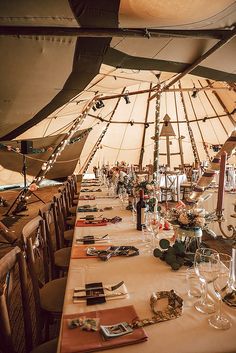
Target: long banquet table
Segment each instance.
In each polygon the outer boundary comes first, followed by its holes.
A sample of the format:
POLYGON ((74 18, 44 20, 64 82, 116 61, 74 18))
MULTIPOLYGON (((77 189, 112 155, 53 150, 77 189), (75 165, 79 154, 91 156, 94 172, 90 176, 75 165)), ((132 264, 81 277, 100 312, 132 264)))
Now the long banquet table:
MULTIPOLYGON (((95 204, 100 208, 107 206, 113 206, 112 210, 94 213, 95 217, 101 214, 109 219, 117 215, 122 217, 122 222, 101 227, 75 227, 73 246, 76 247, 76 239, 88 235, 102 236, 108 233, 112 245, 133 245, 140 249, 140 255, 133 257, 115 257, 106 262, 96 258, 82 259, 71 259, 70 264, 63 311, 63 315, 81 313, 112 308, 117 308, 132 304, 140 318, 152 318, 149 302, 150 297, 153 292, 174 289, 178 295, 182 297, 184 301, 182 317, 145 327, 145 331, 148 337, 147 342, 116 348, 115 353, 135 353, 139 352, 154 353, 236 353, 236 309, 223 305, 225 311, 230 318, 233 324, 229 330, 217 330, 209 326, 207 319, 209 316, 196 311, 193 300, 188 298, 185 278, 186 268, 184 267, 174 273, 166 263, 155 258, 148 252, 142 239, 142 232, 136 230, 131 220, 131 212, 121 209, 120 200, 116 198, 106 198, 107 193, 104 189, 103 192, 90 193, 96 196, 96 200, 86 201, 79 201, 79 204, 95 204), (128 290, 128 298, 111 300, 103 304, 98 304, 88 307, 85 302, 74 304, 72 299, 74 287, 84 287, 86 283, 97 282, 103 282, 103 284, 113 284, 123 280, 128 290)), ((59 337, 58 352, 61 352, 61 336, 59 337)), ((172 234, 163 232, 160 236, 168 237, 172 234)), ((78 213, 77 217, 85 216, 89 213, 78 213)), ((108 353, 113 350, 107 349, 108 353)))

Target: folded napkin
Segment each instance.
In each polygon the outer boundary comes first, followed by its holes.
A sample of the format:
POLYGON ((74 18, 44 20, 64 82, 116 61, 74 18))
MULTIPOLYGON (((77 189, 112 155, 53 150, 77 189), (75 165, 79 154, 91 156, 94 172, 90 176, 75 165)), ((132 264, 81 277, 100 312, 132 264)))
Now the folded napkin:
POLYGON ((100 192, 103 190, 99 189, 91 189, 85 188, 80 190, 82 191, 80 192, 100 192))
POLYGON ((77 212, 98 212, 98 208, 96 207, 88 207, 90 208, 85 207, 87 208, 79 206, 77 209, 77 212))
POLYGON ((90 283, 85 285, 86 290, 82 292, 76 292, 76 290, 80 290, 84 288, 78 287, 77 286, 74 290, 73 299, 73 303, 79 303, 87 301, 87 305, 101 304, 107 301, 119 299, 123 299, 128 298, 128 292, 127 288, 125 284, 121 285, 118 289, 112 291, 108 291, 105 287, 109 287, 113 286, 110 284, 94 283, 90 283), (93 287, 101 287, 101 289, 97 290, 94 292, 92 291, 93 287), (82 297, 86 296, 85 295, 91 297, 95 296, 93 297, 95 298, 79 298, 79 296, 82 297))
POLYGON ((83 195, 85 196, 81 196, 80 195, 79 200, 95 200, 95 196, 90 195, 92 196, 88 195, 83 195))
MULTIPOLYGON (((97 255, 92 256, 88 256, 87 253, 88 246, 86 245, 74 245, 72 248, 71 254, 71 258, 74 259, 87 259, 97 257, 97 255)), ((96 249, 99 250, 106 250, 112 245, 108 244, 103 244, 105 245, 96 245, 96 249)))
MULTIPOLYGON (((84 353, 119 347, 143 342, 147 340, 147 336, 143 328, 135 329, 132 333, 118 337, 105 341, 102 337, 99 331, 91 332, 79 330, 81 328, 69 329, 68 324, 71 320, 81 317, 94 318, 100 318, 100 325, 113 325, 122 322, 126 322, 131 323, 134 319, 137 320, 138 316, 133 306, 126 306, 117 308, 102 310, 79 314, 68 315, 64 315, 62 319, 62 323, 61 348, 60 353, 84 353)), ((144 347, 138 351, 144 351, 146 347, 144 347)))
POLYGON ((101 220, 90 220, 92 221, 84 220, 77 220, 76 223, 76 227, 92 227, 101 226, 105 226, 107 225, 107 221, 101 220))

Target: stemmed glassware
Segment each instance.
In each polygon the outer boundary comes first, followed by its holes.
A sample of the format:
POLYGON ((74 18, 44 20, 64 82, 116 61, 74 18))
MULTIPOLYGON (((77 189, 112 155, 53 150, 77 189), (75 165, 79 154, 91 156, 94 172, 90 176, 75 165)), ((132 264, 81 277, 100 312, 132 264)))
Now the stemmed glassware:
POLYGON ((132 221, 135 225, 136 223, 137 207, 137 199, 138 198, 134 197, 132 199, 132 221))
POLYGON ((219 302, 218 309, 215 315, 211 316, 208 320, 209 324, 213 327, 217 329, 228 329, 230 328, 232 324, 226 315, 222 313, 222 300, 225 295, 231 290, 230 285, 230 272, 231 268, 232 260, 231 256, 228 255, 223 253, 219 253, 218 272, 217 276, 213 282, 214 289, 219 302))
POLYGON ((213 302, 207 297, 208 291, 208 284, 209 284, 215 281, 218 275, 219 263, 219 254, 216 250, 208 248, 198 248, 195 254, 194 261, 194 265, 195 271, 199 278, 201 283, 202 283, 203 291, 201 299, 195 303, 195 308, 199 311, 203 313, 215 313, 215 306, 213 302))
POLYGON ((154 244, 156 239, 158 239, 159 228, 160 224, 159 214, 156 212, 148 212, 146 218, 146 226, 148 230, 152 233, 153 241, 153 246, 154 248, 156 244, 154 244))

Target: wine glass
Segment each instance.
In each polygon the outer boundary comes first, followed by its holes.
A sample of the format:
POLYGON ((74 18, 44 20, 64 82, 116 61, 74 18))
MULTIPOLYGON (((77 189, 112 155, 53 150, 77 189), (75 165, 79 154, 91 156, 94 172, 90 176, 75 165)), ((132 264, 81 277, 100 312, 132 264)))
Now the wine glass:
POLYGON ((137 199, 138 198, 134 197, 132 199, 132 220, 135 225, 136 223, 137 207, 137 199))
POLYGON ((222 313, 222 300, 225 295, 230 291, 230 271, 232 262, 232 258, 228 255, 223 253, 219 253, 218 274, 214 281, 213 282, 214 289, 219 302, 218 307, 218 309, 215 315, 211 316, 208 320, 209 324, 213 327, 217 329, 223 329, 221 330, 229 329, 232 325, 232 324, 225 314, 222 313))
POLYGON ((207 314, 215 312, 215 306, 213 302, 209 299, 207 295, 208 291, 208 284, 212 283, 216 279, 218 274, 219 256, 218 252, 216 250, 208 248, 198 248, 195 254, 194 261, 194 267, 195 271, 198 276, 203 288, 203 293, 201 299, 195 303, 195 308, 199 311, 203 313, 207 313, 207 314))
POLYGON ((148 221, 148 230, 149 228, 153 236, 153 240, 158 239, 159 228, 160 224, 159 214, 156 212, 149 212, 148 218, 147 223, 148 221))

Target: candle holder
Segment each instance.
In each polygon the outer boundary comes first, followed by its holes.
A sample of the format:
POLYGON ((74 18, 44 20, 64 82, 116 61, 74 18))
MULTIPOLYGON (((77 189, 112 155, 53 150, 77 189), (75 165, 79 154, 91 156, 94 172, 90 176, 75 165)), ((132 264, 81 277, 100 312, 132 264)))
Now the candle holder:
MULTIPOLYGON (((218 222, 219 228, 225 238, 229 239, 236 240, 236 226, 234 226, 231 224, 227 226, 228 231, 231 232, 230 234, 225 231, 222 226, 222 223, 225 222, 224 213, 223 215, 223 210, 219 211, 216 211, 216 221, 218 222)), ((234 211, 236 212, 236 202, 234 205, 234 211)), ((236 218, 236 213, 230 216, 236 218)))

